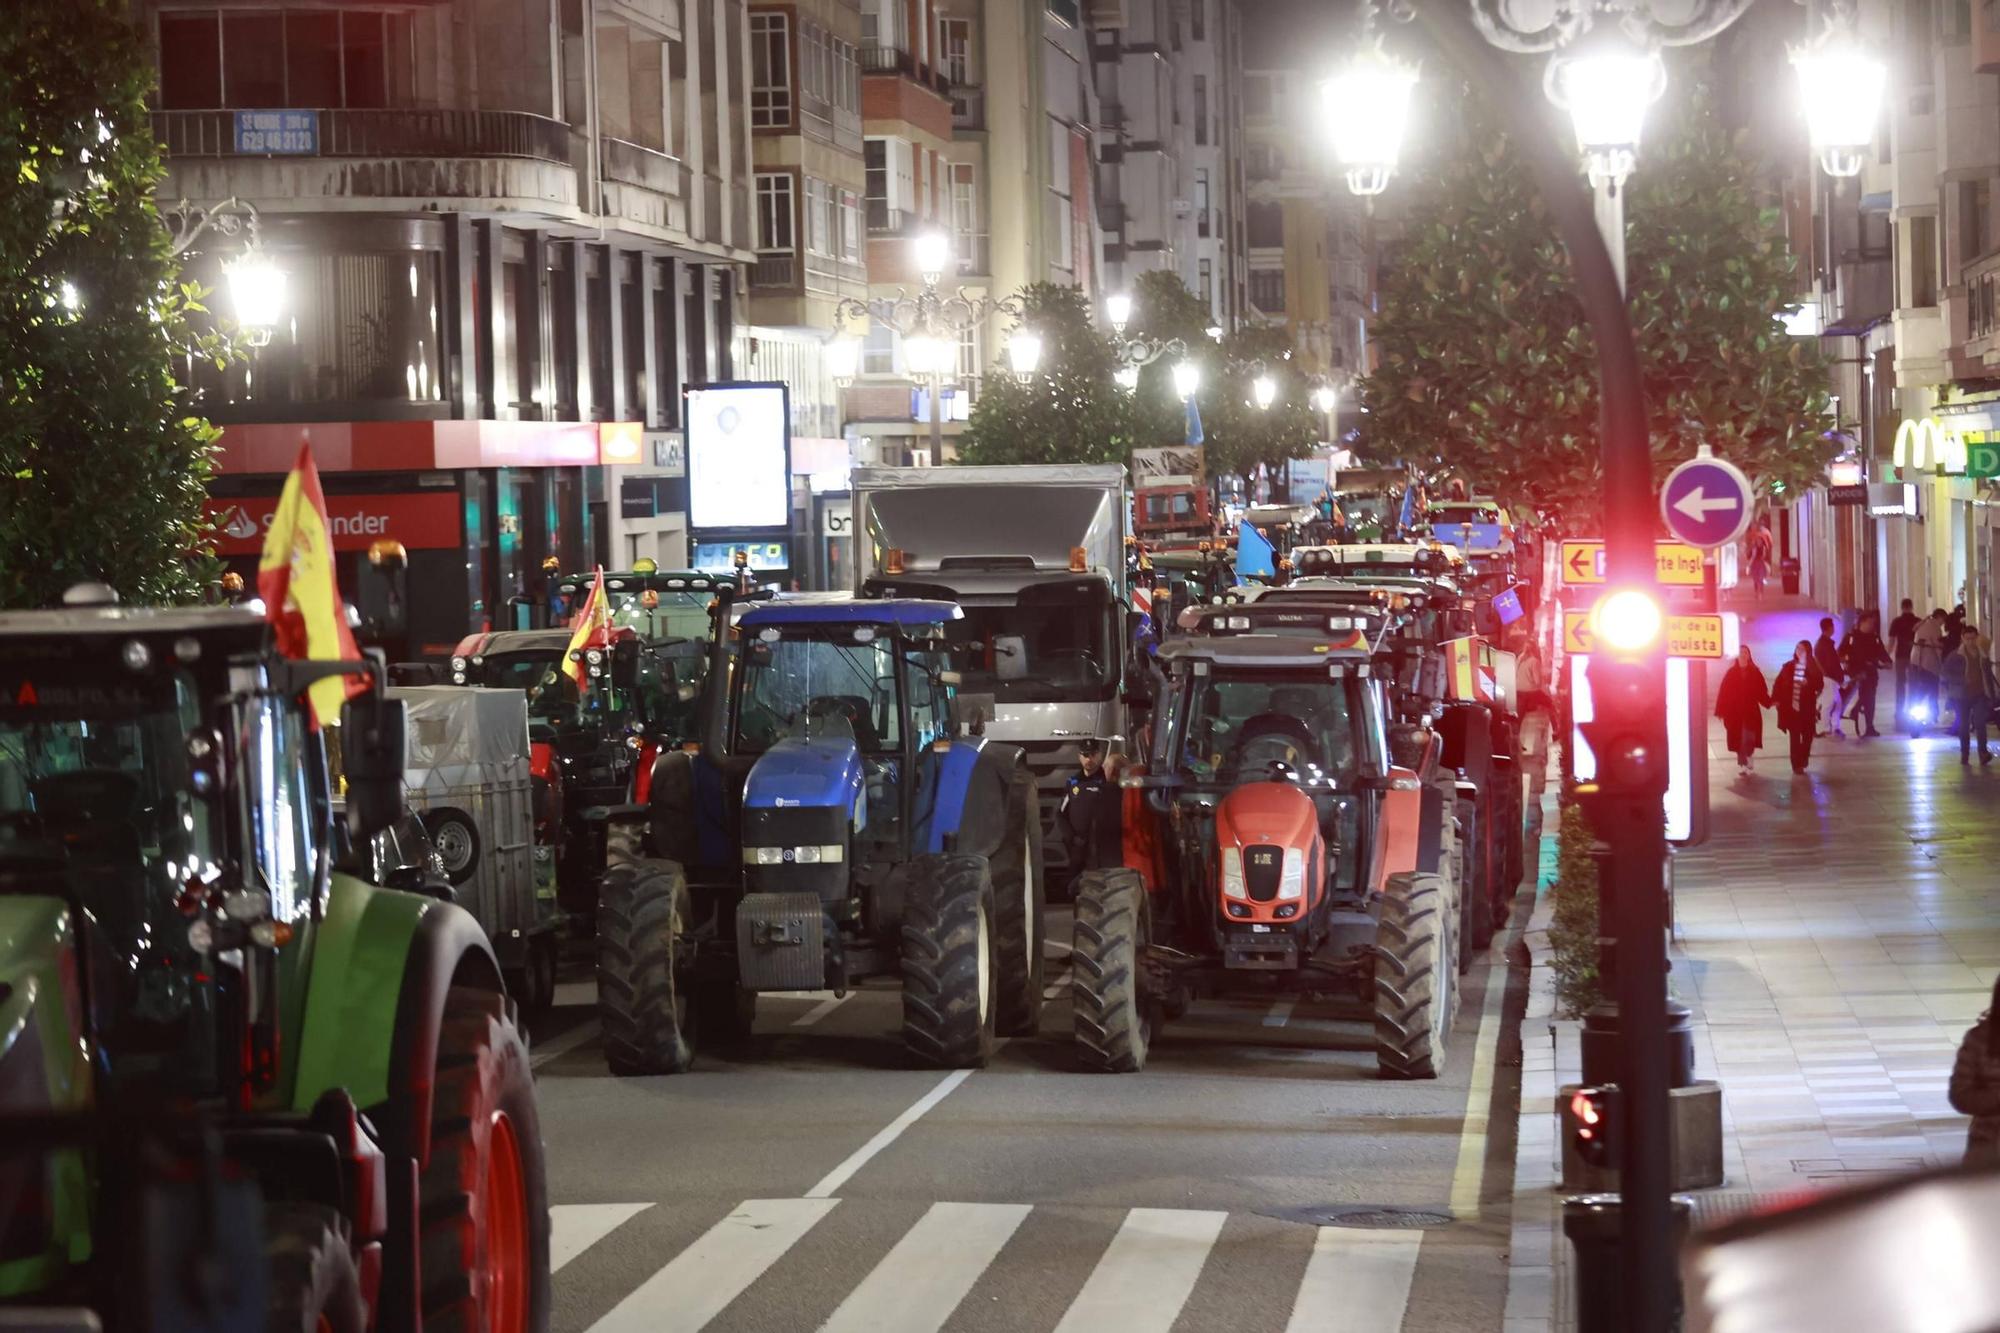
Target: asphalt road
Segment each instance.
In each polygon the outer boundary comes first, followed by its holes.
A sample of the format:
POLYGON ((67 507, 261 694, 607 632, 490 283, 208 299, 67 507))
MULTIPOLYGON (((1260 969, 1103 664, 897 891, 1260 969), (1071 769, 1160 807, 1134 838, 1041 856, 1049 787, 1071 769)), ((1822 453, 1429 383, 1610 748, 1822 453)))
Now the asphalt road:
MULTIPOLYGON (((585 980, 564 986, 557 1009, 536 1027, 535 1060, 554 1211, 554 1333, 692 1330, 849 1333, 1336 1330, 1373 1333, 1499 1329, 1504 1301, 1521 986, 1493 951, 1469 975, 1444 1079, 1413 1084, 1377 1079, 1368 1027, 1351 1004, 1210 1000, 1161 1031, 1142 1074, 1083 1074, 1070 1058, 1066 957, 1051 945, 1048 1000, 1039 1036, 1009 1040, 986 1070, 954 1074, 916 1067, 901 1047, 897 992, 762 997, 754 1041, 729 1057, 705 1053, 693 1072, 673 1078, 615 1079, 605 1071, 585 980)), ((1049 938, 1068 939, 1068 912, 1054 911, 1049 938)))

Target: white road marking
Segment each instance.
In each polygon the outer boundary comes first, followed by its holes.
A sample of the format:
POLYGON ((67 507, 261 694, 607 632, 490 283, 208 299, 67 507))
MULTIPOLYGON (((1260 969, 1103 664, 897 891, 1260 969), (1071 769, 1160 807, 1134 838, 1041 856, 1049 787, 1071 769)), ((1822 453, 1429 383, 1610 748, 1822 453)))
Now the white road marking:
POLYGON ((1402 1328, 1423 1233, 1419 1231, 1320 1227, 1287 1327, 1287 1333, 1321 1333, 1336 1328, 1352 1333, 1395 1333, 1402 1328))
POLYGON ((551 1205, 550 1269, 556 1271, 634 1216, 655 1205, 648 1203, 551 1205))
POLYGON ((664 1265, 593 1326, 591 1333, 690 1333, 703 1327, 785 1254, 788 1249, 839 1203, 830 1199, 748 1200, 664 1265))
POLYGON ((847 1297, 820 1333, 937 1333, 1030 1212, 1031 1205, 936 1202, 847 1297))
POLYGON ((1277 999, 1262 1020, 1262 1024, 1267 1027, 1282 1027, 1286 1025, 1295 1006, 1296 998, 1291 996, 1284 996, 1277 999))
POLYGON ((1481 1193, 1488 1142, 1489 1115, 1505 991, 1506 965, 1496 952, 1495 961, 1488 967, 1457 1161, 1453 1176, 1450 1205, 1453 1216, 1462 1220, 1474 1220, 1480 1216, 1481 1193))
POLYGON ((933 1088, 831 1171, 807 1192, 806 1199, 824 1199, 829 1197, 869 1161, 887 1147, 914 1123, 947 1096, 974 1072, 968 1068, 949 1072, 933 1088))
POLYGON ((531 1069, 537 1069, 566 1053, 597 1038, 601 1032, 598 1020, 591 1018, 545 1043, 541 1043, 531 1047, 531 1069))
POLYGON ((846 1001, 855 992, 849 991, 845 995, 829 997, 822 1000, 793 1022, 792 1027, 801 1028, 814 1026, 846 1001))
POLYGON ((1122 1333, 1167 1333, 1195 1285, 1207 1257, 1228 1216, 1221 1211, 1136 1208, 1131 1211, 1058 1326, 1055 1333, 1092 1333, 1113 1328, 1122 1333))

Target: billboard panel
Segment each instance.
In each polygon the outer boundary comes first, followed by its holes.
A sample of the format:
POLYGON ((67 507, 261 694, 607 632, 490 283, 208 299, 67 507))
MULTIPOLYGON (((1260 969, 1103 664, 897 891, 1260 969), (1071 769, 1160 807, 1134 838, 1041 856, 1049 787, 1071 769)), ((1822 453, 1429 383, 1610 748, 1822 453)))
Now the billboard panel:
POLYGON ((698 529, 787 529, 790 517, 789 424, 786 388, 781 384, 727 384, 687 389, 685 416, 690 528, 698 529))

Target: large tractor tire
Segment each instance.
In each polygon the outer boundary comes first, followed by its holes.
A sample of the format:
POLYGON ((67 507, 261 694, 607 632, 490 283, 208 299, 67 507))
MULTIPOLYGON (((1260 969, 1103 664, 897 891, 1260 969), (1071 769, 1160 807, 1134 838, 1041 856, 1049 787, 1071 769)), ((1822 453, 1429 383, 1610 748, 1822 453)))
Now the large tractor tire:
POLYGON ((269 1272, 267 1328, 272 1333, 366 1333, 367 1314, 344 1218, 330 1206, 297 1202, 273 1202, 264 1209, 265 1233, 264 1246, 269 1272))
POLYGON ((1442 1074, 1456 995, 1455 901, 1449 879, 1435 873, 1407 872, 1389 876, 1381 904, 1374 969, 1374 1018, 1378 1067, 1384 1078, 1429 1079, 1442 1074))
POLYGON ((989 1061, 996 1041, 999 1000, 998 928, 992 872, 985 857, 965 854, 935 854, 921 857, 911 866, 901 928, 903 1035, 908 1048, 927 1063, 947 1068, 980 1068, 989 1061))
POLYGON ((1000 847, 990 860, 998 935, 998 1031, 1005 1036, 1032 1034, 1038 1029, 1044 998, 1044 942, 1045 872, 1042 864, 1043 842, 1037 795, 1032 773, 1023 765, 1016 768, 1008 781, 1006 830, 1000 847))
POLYGON ((545 1165, 527 1047, 503 997, 499 993, 455 986, 449 993, 438 1048, 428 1162, 420 1178, 419 1278, 424 1333, 483 1333, 487 1330, 539 1330, 547 1327, 550 1303, 550 1226, 545 1165))
POLYGON ((1491 818, 1497 815, 1497 801, 1460 800, 1457 804, 1463 851, 1458 882, 1460 890, 1459 969, 1462 974, 1468 971, 1475 956, 1491 945, 1495 932, 1493 905, 1497 876, 1493 853, 1491 818))
POLYGON ((1076 881, 1072 961, 1073 1032, 1076 1049, 1084 1067, 1101 1072, 1136 1072, 1144 1067, 1160 1008, 1146 984, 1142 961, 1150 941, 1150 907, 1143 879, 1137 871, 1123 867, 1083 872, 1076 881))
POLYGON ((694 1060, 694 1008, 688 983, 692 953, 689 893, 681 866, 667 861, 641 859, 615 861, 600 882, 597 916, 598 1007, 607 1062, 612 1074, 623 1076, 672 1074, 686 1071, 694 1060))

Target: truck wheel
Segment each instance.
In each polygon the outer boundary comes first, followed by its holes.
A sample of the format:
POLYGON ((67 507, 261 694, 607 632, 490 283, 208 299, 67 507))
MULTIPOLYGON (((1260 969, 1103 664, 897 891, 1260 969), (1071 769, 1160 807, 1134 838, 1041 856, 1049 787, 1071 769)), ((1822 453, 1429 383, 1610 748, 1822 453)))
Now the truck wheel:
POLYGON ((448 808, 423 812, 421 818, 443 865, 446 874, 453 886, 461 885, 473 877, 477 870, 481 853, 481 842, 477 828, 470 817, 461 811, 448 808))
POLYGON ((298 1202, 271 1202, 265 1206, 265 1252, 269 1268, 268 1330, 272 1333, 363 1333, 368 1325, 358 1276, 343 1217, 332 1207, 298 1202))
POLYGON ((1044 996, 1044 926, 1045 882, 1042 864, 1042 838, 1037 799, 1032 774, 1023 766, 1017 767, 1009 781, 1007 828, 1001 846, 990 861, 998 925, 999 999, 998 1031, 1004 1035, 1032 1034, 1038 1027, 1044 996))
POLYGON ((1389 877, 1381 903, 1374 968, 1374 1019, 1378 1065, 1383 1077, 1404 1079, 1437 1078, 1444 1069, 1456 979, 1452 897, 1448 881, 1435 874, 1403 872, 1389 877))
POLYGON ((1494 935, 1492 908, 1494 875, 1488 840, 1491 830, 1485 819, 1494 812, 1490 805, 1483 811, 1479 802, 1461 799, 1459 806, 1463 852, 1458 879, 1460 888, 1459 967, 1461 974, 1468 972, 1475 956, 1490 946, 1494 935))
POLYGON ((687 989, 690 899, 682 867, 669 861, 643 860, 615 861, 600 881, 597 917, 598 1008, 607 1062, 612 1073, 623 1076, 682 1073, 694 1062, 693 1009, 687 989))
POLYGON ((1101 1072, 1135 1072, 1145 1067, 1158 1007, 1146 986, 1141 961, 1150 942, 1150 908, 1143 880, 1137 871, 1124 867, 1085 872, 1077 878, 1072 963, 1073 1036, 1083 1065, 1101 1072))
POLYGON ((982 1068, 990 1058, 996 1036, 998 963, 993 882, 987 860, 977 855, 947 854, 921 856, 913 866, 901 927, 903 1034, 907 1046, 926 1062, 948 1068, 982 1068))
POLYGON ((429 1160, 420 1179, 419 1273, 425 1333, 546 1328, 550 1299, 550 1229, 545 1166, 527 1049, 500 993, 455 986, 449 993, 438 1047, 429 1160))

